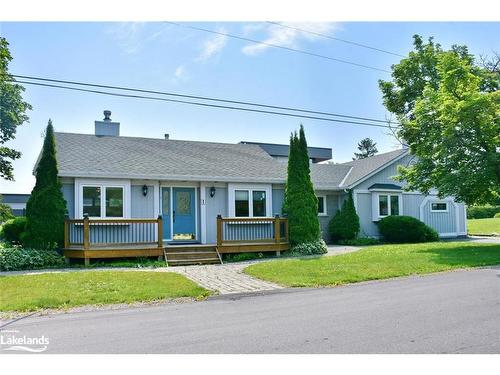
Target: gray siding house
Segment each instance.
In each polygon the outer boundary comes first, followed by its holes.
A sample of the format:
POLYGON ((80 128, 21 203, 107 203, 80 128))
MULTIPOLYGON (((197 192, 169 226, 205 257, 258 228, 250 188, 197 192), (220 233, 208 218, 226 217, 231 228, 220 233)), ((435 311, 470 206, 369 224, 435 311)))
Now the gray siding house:
POLYGON ((2 198, 2 202, 6 204, 11 207, 14 216, 25 216, 26 212, 26 206, 28 199, 29 201, 30 194, 0 194, 0 198, 2 198))
MULTIPOLYGON (((110 120, 110 113, 106 112, 104 121, 95 121, 95 134, 56 133, 57 156, 62 187, 70 218, 81 219, 85 216, 95 219, 126 218, 155 218, 160 214, 163 219, 163 239, 166 243, 191 241, 203 244, 214 244, 217 239, 217 216, 236 218, 269 218, 281 214, 286 176, 286 146, 244 142, 233 144, 120 136, 120 124, 110 120)), ((328 241, 328 223, 346 198, 348 190, 352 190, 356 208, 361 222, 361 236, 378 237, 377 221, 388 215, 408 215, 418 218, 436 229, 442 237, 454 237, 466 234, 466 207, 451 197, 440 199, 434 194, 426 196, 418 192, 403 192, 403 186, 392 178, 396 173, 397 165, 411 163, 412 158, 406 149, 397 150, 360 160, 339 164, 319 164, 315 162, 331 158, 331 150, 311 147, 311 175, 319 201, 318 214, 324 238, 328 241)))

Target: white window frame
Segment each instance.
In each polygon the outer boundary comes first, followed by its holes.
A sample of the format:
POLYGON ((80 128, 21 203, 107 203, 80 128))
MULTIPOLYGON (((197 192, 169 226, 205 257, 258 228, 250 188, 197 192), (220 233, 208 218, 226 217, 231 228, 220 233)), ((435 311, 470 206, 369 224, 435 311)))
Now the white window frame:
POLYGON ((249 192, 249 214, 248 218, 272 218, 272 186, 267 184, 257 185, 229 184, 228 184, 228 211, 230 217, 235 217, 235 190, 244 190, 249 192), (265 191, 266 195, 266 211, 265 216, 253 216, 253 191, 265 191))
POLYGON ((449 211, 449 202, 445 201, 430 201, 429 205, 430 211, 430 212, 435 213, 448 213, 449 211), (446 205, 446 209, 444 210, 434 210, 432 207, 433 204, 444 204, 446 205))
POLYGON ((318 200, 321 199, 323 200, 323 212, 319 212, 318 210, 318 216, 328 216, 327 209, 327 196, 325 195, 318 195, 316 196, 318 200))
POLYGON ((77 217, 81 219, 83 218, 83 187, 99 187, 101 190, 101 215, 98 217, 88 217, 91 219, 113 219, 130 218, 131 185, 129 180, 109 180, 87 179, 75 179, 75 212, 77 217), (123 188, 123 216, 119 217, 106 217, 106 188, 123 188))
MULTIPOLYGON (((403 204, 402 193, 391 191, 392 192, 386 191, 379 191, 381 192, 372 193, 372 217, 373 221, 378 221, 388 216, 391 216, 390 211, 391 213, 391 196, 398 196, 398 202, 399 209, 397 217, 403 215, 403 204), (380 213, 379 196, 388 196, 388 215, 381 215, 380 213)), ((392 215, 395 216, 397 215, 392 215)))

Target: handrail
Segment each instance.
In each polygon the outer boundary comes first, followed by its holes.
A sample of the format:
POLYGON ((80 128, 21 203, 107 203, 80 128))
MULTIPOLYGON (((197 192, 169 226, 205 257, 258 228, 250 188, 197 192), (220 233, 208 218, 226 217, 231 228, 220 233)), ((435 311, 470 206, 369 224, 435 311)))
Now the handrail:
POLYGON ((82 219, 73 219, 65 218, 64 231, 64 247, 68 248, 73 245, 82 246, 84 250, 91 249, 93 244, 103 245, 134 244, 157 244, 157 248, 163 248, 163 221, 161 215, 156 219, 148 218, 140 219, 136 218, 98 219, 90 219, 87 215, 82 219), (123 228, 123 224, 132 224, 129 226, 123 228))
POLYGON ((267 217, 244 218, 238 217, 224 217, 217 215, 217 247, 221 247, 225 244, 244 243, 274 243, 279 244, 288 242, 288 219, 277 216, 271 218, 267 217), (246 230, 247 226, 252 229, 252 224, 261 225, 259 231, 259 228, 252 230, 246 230), (239 229, 231 228, 226 225, 232 225, 233 223, 235 226, 244 225, 245 227, 239 229), (233 229, 233 233, 228 233, 233 229))

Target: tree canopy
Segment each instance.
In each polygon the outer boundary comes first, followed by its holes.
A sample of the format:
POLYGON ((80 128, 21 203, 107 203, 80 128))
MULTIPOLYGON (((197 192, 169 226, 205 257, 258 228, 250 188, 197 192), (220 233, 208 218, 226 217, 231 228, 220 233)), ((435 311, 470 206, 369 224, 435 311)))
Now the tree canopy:
POLYGON ((15 82, 14 78, 8 73, 8 65, 13 60, 8 48, 9 44, 5 38, 0 37, 0 177, 9 180, 14 180, 12 162, 21 157, 21 153, 14 149, 4 146, 6 142, 15 138, 17 127, 30 120, 26 113, 32 106, 23 100, 22 95, 25 88, 15 82))
POLYGON ((459 200, 469 204, 492 202, 500 196, 500 94, 498 90, 500 86, 500 72, 476 64, 474 59, 465 46, 453 46, 450 51, 445 51, 431 39, 425 44, 419 36, 414 36, 415 51, 410 52, 409 57, 392 67, 392 81, 379 81, 386 108, 396 116, 401 125, 398 130, 398 135, 409 145, 411 153, 416 157, 409 166, 399 168, 399 179, 408 182, 407 189, 429 193, 431 189, 436 188, 440 196, 454 196, 459 200))
POLYGON ((361 152, 356 152, 354 153, 355 157, 354 156, 353 160, 362 159, 375 155, 378 151, 376 147, 376 143, 370 138, 363 138, 358 144, 357 149, 361 152))

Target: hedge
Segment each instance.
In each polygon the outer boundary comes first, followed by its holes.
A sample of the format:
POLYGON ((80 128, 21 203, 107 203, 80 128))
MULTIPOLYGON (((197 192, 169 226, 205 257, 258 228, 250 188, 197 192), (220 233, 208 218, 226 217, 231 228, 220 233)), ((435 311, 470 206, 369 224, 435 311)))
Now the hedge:
POLYGON ((495 217, 496 213, 500 213, 500 206, 472 206, 467 208, 467 218, 470 219, 491 218, 495 217))
POLYGON ((14 247, 0 248, 0 271, 7 271, 28 270, 46 268, 54 268, 61 267, 65 265, 64 257, 54 250, 45 250, 25 249, 19 246, 12 246, 14 247))
POLYGON ((413 217, 407 216, 397 216, 393 215, 384 218, 379 221, 379 229, 384 241, 392 243, 412 243, 438 241, 439 239, 439 235, 435 230, 419 220, 413 217))

